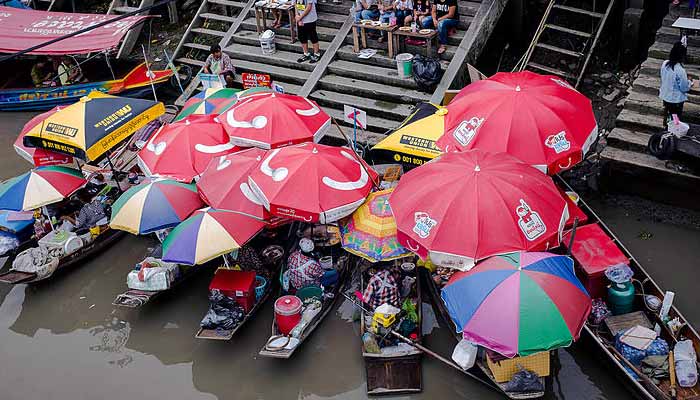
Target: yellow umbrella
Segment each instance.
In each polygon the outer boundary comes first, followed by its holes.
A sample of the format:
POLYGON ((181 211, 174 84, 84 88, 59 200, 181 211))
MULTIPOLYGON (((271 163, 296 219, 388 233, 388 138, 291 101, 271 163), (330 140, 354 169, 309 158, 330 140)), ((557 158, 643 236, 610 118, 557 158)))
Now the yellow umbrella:
POLYGON ((349 217, 341 225, 341 239, 343 248, 349 252, 373 262, 388 261, 408 256, 412 253, 399 243, 396 236, 397 232, 396 223, 388 202, 389 196, 394 188, 371 193, 364 203, 349 217))
POLYGON ((62 109, 49 117, 29 131, 24 138, 24 144, 29 147, 37 147, 70 155, 89 161, 95 160, 151 121, 164 114, 165 110, 162 103, 148 100, 120 97, 104 94, 97 91, 93 91, 75 103, 62 109))
POLYGON ((394 162, 412 166, 420 165, 440 155, 441 151, 437 147, 435 143, 444 132, 444 117, 446 109, 431 103, 420 103, 412 114, 398 127, 384 139, 371 149, 371 156, 374 162, 394 162))

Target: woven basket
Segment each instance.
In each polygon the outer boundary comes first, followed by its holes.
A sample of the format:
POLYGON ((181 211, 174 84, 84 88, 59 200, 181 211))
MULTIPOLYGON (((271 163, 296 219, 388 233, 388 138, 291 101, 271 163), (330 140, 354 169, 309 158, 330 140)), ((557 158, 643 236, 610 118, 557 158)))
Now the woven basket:
POLYGON ((514 374, 520 370, 519 366, 535 372, 541 377, 550 376, 550 352, 546 351, 523 357, 515 357, 511 359, 505 359, 497 361, 492 361, 490 357, 486 356, 487 364, 495 379, 498 383, 507 382, 512 378, 514 374))

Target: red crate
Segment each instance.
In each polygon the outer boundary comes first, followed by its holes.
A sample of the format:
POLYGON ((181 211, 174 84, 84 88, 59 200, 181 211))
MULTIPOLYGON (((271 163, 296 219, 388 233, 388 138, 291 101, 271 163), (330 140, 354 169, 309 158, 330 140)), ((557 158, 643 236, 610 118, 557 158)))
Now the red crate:
POLYGON ((255 284, 256 276, 255 272, 249 271, 239 271, 235 270, 219 269, 210 284, 209 290, 219 290, 225 295, 232 298, 248 312, 254 307, 256 298, 255 293, 255 284))

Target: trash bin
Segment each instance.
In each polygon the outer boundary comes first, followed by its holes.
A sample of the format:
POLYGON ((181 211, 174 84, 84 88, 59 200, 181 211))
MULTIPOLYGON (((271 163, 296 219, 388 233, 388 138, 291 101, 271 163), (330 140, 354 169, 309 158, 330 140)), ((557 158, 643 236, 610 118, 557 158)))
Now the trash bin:
POLYGON ((396 59, 398 76, 403 79, 407 79, 412 77, 412 65, 413 55, 408 53, 397 54, 396 59))
POLYGON ((263 54, 273 54, 276 52, 275 37, 275 33, 271 30, 266 30, 259 38, 262 51, 263 54))

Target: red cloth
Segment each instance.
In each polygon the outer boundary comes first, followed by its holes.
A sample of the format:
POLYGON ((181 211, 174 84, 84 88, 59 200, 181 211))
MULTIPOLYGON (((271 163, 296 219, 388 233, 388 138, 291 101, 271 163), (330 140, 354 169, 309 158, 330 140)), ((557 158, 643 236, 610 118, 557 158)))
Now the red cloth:
MULTIPOLYGON (((13 53, 61 37, 115 18, 114 15, 65 13, 40 11, 0 6, 0 53, 13 53)), ((54 55, 67 54, 83 54, 100 51, 116 47, 131 27, 144 20, 148 16, 132 16, 73 37, 52 44, 30 53, 54 55)))

